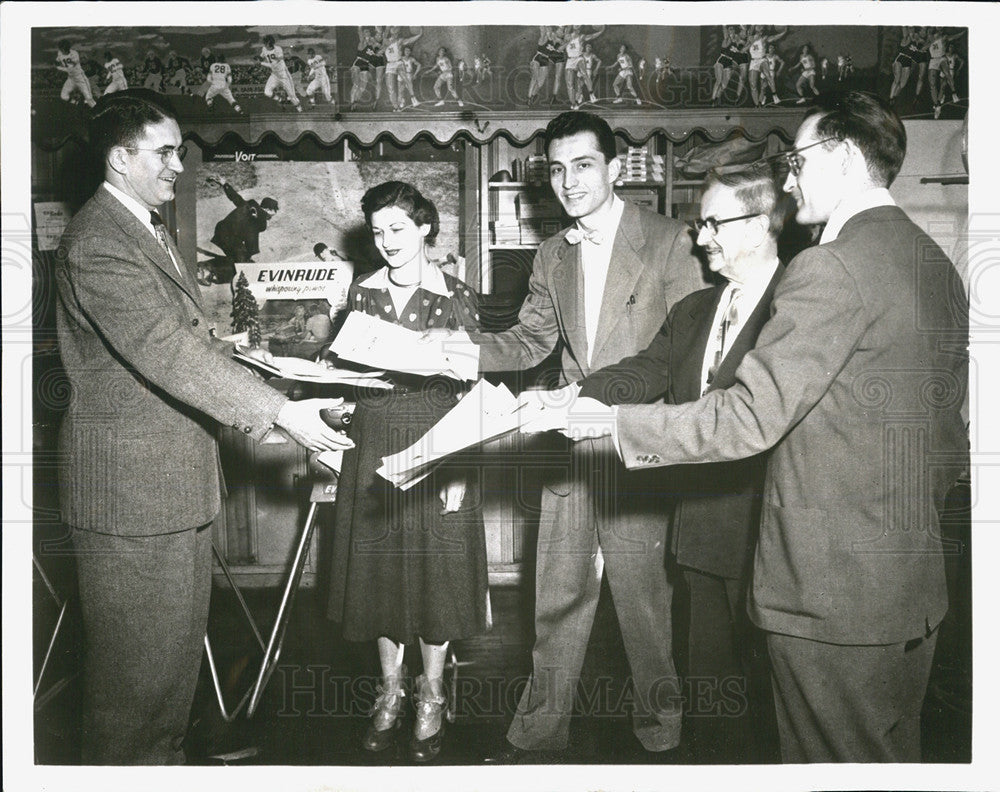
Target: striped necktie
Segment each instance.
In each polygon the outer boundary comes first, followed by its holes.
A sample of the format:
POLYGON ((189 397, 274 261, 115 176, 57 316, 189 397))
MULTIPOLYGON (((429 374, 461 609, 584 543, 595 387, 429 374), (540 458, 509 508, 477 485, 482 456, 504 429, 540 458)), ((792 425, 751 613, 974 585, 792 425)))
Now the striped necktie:
POLYGON ((150 221, 157 239, 164 251, 170 253, 165 226, 158 212, 153 209, 150 213, 150 221))
POLYGON ((741 291, 739 287, 733 287, 730 292, 728 303, 716 332, 716 349, 714 355, 713 362, 708 371, 707 382, 703 392, 707 390, 707 386, 711 384, 725 355, 725 345, 732 326, 738 322, 737 301, 741 291))
POLYGON ((165 226, 158 212, 153 209, 150 213, 150 221, 155 233, 157 239, 162 249, 166 252, 178 273, 183 279, 183 274, 178 263, 170 249, 167 239, 167 234, 165 226))

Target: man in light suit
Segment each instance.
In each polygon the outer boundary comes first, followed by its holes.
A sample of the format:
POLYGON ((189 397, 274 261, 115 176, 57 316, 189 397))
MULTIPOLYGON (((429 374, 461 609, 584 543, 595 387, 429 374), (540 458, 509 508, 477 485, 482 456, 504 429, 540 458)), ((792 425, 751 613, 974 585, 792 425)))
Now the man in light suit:
MULTIPOLYGON (((756 536, 766 453, 743 460, 671 468, 669 485, 678 498, 671 525, 671 547, 688 588, 687 688, 691 693, 691 724, 705 727, 690 730, 700 736, 691 758, 711 760, 720 750, 739 762, 758 760, 754 747, 766 723, 764 707, 774 710, 765 685, 750 691, 753 638, 744 601, 756 536)), ((710 175, 701 202, 697 241, 707 255, 709 268, 726 279, 724 283, 694 293, 677 302, 649 347, 638 354, 588 375, 580 383, 580 395, 597 399, 604 404, 650 403, 666 394, 668 404, 681 404, 699 399, 705 392, 734 385, 736 369, 769 317, 773 292, 783 271, 777 252, 777 239, 783 224, 784 206, 770 169, 710 175)))
MULTIPOLYGON (((607 574, 636 691, 633 728, 645 750, 662 753, 679 745, 682 701, 671 651, 671 588, 665 573, 664 554, 669 507, 656 474, 627 474, 606 440, 571 448, 562 467, 544 478, 537 548, 535 640, 532 677, 520 701, 504 746, 491 760, 507 762, 531 759, 527 751, 561 751, 567 747, 574 695, 593 623, 603 572, 607 574)), ((475 334, 481 372, 534 368, 561 345, 561 379, 567 383, 647 347, 674 301, 705 285, 700 262, 692 252, 692 236, 684 224, 621 200, 612 191, 621 169, 612 130, 604 120, 587 112, 566 112, 551 120, 546 131, 551 187, 575 225, 542 243, 536 255, 526 297, 514 328, 498 334, 475 334)))
POLYGON ((628 405, 608 408, 589 398, 535 415, 534 428, 556 424, 582 435, 612 433, 629 469, 743 458, 770 449, 749 610, 753 621, 767 632, 783 761, 911 762, 920 760, 920 715, 940 623, 948 607, 938 514, 948 489, 967 464, 967 438, 961 413, 967 378, 968 302, 961 279, 944 252, 895 205, 888 191, 905 155, 906 129, 882 99, 851 91, 820 100, 798 130, 785 187, 796 199, 800 224, 826 223, 819 245, 796 255, 775 290, 771 318, 736 372, 736 384, 684 405, 628 405))
POLYGON ((62 363, 72 386, 72 398, 60 431, 60 501, 76 555, 85 644, 82 761, 88 764, 175 764, 185 760, 181 749, 200 666, 211 584, 211 523, 220 508, 219 458, 214 434, 218 424, 229 425, 259 440, 277 424, 303 445, 316 449, 344 448, 351 443, 320 420, 319 409, 336 406, 338 400, 290 401, 231 360, 232 346, 213 337, 193 272, 165 231, 156 208, 172 200, 185 149, 174 113, 161 97, 142 89, 115 93, 101 99, 92 115, 91 144, 104 163, 105 181, 67 226, 57 263, 57 327, 62 363))

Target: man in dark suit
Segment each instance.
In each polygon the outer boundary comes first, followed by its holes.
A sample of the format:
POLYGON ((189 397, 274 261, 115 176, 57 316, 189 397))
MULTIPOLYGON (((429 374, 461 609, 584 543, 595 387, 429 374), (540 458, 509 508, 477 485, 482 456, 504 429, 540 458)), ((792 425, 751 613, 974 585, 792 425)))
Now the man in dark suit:
MULTIPOLYGON (((530 760, 526 751, 561 751, 567 747, 574 695, 588 643, 603 575, 607 574, 636 691, 633 728, 644 749, 659 753, 678 746, 683 704, 671 651, 671 587, 665 574, 664 553, 669 506, 657 482, 659 474, 627 474, 606 440, 569 448, 564 464, 544 473, 537 550, 535 632, 532 677, 520 701, 504 746, 492 759, 503 762, 530 760)), ((567 383, 647 347, 673 302, 705 285, 701 263, 693 253, 690 231, 684 224, 621 200, 612 191, 621 169, 612 130, 604 120, 587 112, 566 112, 549 122, 546 132, 551 187, 575 225, 541 243, 516 325, 506 332, 474 334, 482 372, 524 370, 536 366, 561 346, 561 379, 567 383)))
POLYGON ((259 203, 255 200, 244 199, 222 176, 209 178, 222 187, 226 196, 236 207, 224 218, 216 224, 212 241, 223 251, 233 264, 251 262, 253 256, 260 252, 258 235, 267 229, 269 220, 273 218, 279 208, 276 200, 267 196, 259 203))
POLYGON ((882 99, 851 91, 817 101, 797 133, 785 187, 796 199, 800 224, 826 223, 819 244, 793 258, 775 291, 771 317, 736 371, 736 383, 685 405, 627 405, 609 408, 587 397, 567 407, 537 411, 533 429, 558 424, 581 436, 612 433, 628 468, 739 459, 770 449, 749 607, 752 620, 767 633, 783 761, 911 762, 920 760, 920 715, 940 623, 948 606, 938 516, 948 489, 967 466, 967 437, 961 413, 967 380, 968 302, 961 279, 943 251, 895 205, 888 191, 905 155, 906 129, 882 99))
MULTIPOLYGON (((772 296, 782 271, 777 252, 777 239, 783 223, 783 209, 771 171, 751 170, 709 176, 702 199, 697 241, 707 255, 710 269, 725 278, 725 283, 693 293, 676 303, 649 348, 588 376, 580 382, 580 395, 608 404, 652 402, 666 394, 668 403, 681 404, 699 399, 706 391, 733 386, 737 367, 769 317, 772 296)), ((762 728, 760 713, 750 706, 752 695, 748 688, 751 635, 744 601, 756 532, 766 456, 761 453, 744 460, 677 467, 670 470, 669 485, 678 498, 671 526, 671 547, 687 583, 689 605, 687 675, 692 723, 708 726, 692 756, 709 759, 720 749, 737 760, 752 761, 754 734, 762 728)))
POLYGON ((232 346, 214 338, 193 273, 166 232, 155 208, 173 199, 184 151, 179 128, 170 106, 152 92, 141 89, 110 94, 99 102, 92 117, 91 143, 104 164, 105 181, 71 221, 65 233, 57 265, 57 327, 61 357, 73 394, 60 431, 60 502, 76 555, 85 643, 82 760, 89 764, 174 764, 184 760, 181 748, 201 661, 211 582, 211 523, 220 508, 219 458, 214 433, 218 424, 230 425, 259 440, 277 424, 301 444, 316 449, 343 448, 351 443, 320 420, 319 409, 336 406, 339 400, 290 401, 231 360, 232 346))

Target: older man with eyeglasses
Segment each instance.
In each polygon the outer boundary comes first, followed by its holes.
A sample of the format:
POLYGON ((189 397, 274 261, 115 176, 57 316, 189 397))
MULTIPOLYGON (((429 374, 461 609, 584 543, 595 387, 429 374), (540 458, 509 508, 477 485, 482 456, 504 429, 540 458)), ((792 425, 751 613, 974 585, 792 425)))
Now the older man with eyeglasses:
POLYGON ((868 94, 852 92, 821 98, 798 130, 784 189, 795 197, 799 224, 826 224, 819 243, 792 259, 775 291, 770 318, 735 373, 735 383, 687 404, 608 407, 591 398, 579 398, 567 408, 535 410, 531 429, 558 425, 574 436, 612 434, 627 468, 742 459, 769 450, 749 607, 750 618, 767 633, 782 759, 787 762, 911 762, 920 761, 920 716, 940 624, 948 607, 938 518, 947 491, 968 464, 968 442, 962 412, 967 376, 968 302, 961 278, 942 250, 896 206, 887 190, 901 167, 906 147, 905 127, 884 101, 868 94))
POLYGON ((339 399, 291 401, 231 360, 233 346, 214 337, 194 273, 168 235, 157 209, 173 200, 185 150, 172 109, 154 91, 132 89, 101 97, 92 114, 91 144, 103 161, 105 180, 66 228, 56 265, 58 342, 72 393, 60 432, 60 505, 76 558, 84 637, 81 757, 83 764, 175 764, 185 761, 182 746, 201 662, 211 586, 211 524, 220 508, 219 459, 215 436, 217 425, 227 425, 259 441, 277 424, 307 448, 336 450, 353 444, 320 420, 319 409, 337 406, 339 399))
MULTIPOLYGON (((704 465, 678 466, 671 471, 669 486, 678 495, 671 526, 670 545, 686 583, 688 604, 686 673, 691 725, 686 740, 691 758, 709 760, 722 754, 741 762, 760 761, 773 720, 765 674, 751 672, 755 638, 746 613, 745 591, 754 547, 766 456, 761 454, 743 460, 704 465)), ((681 404, 699 399, 705 393, 734 384, 736 370, 768 319, 774 290, 783 270, 777 254, 777 239, 783 224, 783 202, 770 168, 751 168, 733 173, 715 173, 707 180, 695 229, 711 270, 726 280, 722 284, 695 292, 676 303, 647 350, 581 379, 580 396, 594 398, 605 404, 648 403, 665 396, 668 403, 681 404)))

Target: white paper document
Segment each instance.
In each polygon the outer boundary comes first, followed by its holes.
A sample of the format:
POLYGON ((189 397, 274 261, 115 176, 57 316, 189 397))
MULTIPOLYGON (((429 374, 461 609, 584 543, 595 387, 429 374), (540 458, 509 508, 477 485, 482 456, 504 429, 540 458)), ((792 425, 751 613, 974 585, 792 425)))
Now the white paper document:
POLYGON ((379 378, 384 375, 384 371, 361 372, 348 369, 330 368, 323 364, 296 357, 273 357, 273 365, 250 356, 237 349, 233 355, 236 360, 256 367, 263 371, 282 378, 314 383, 354 385, 370 388, 386 389, 391 388, 391 384, 379 378))
POLYGON ((446 340, 425 339, 423 334, 359 311, 351 311, 330 348, 340 358, 382 369, 426 376, 442 374, 472 381, 478 377, 478 356, 470 345, 446 340))
POLYGON ((481 379, 471 390, 416 443, 396 454, 382 458, 383 465, 376 472, 402 490, 409 489, 428 475, 445 457, 495 439, 518 428, 518 399, 504 386, 495 386, 481 379))

